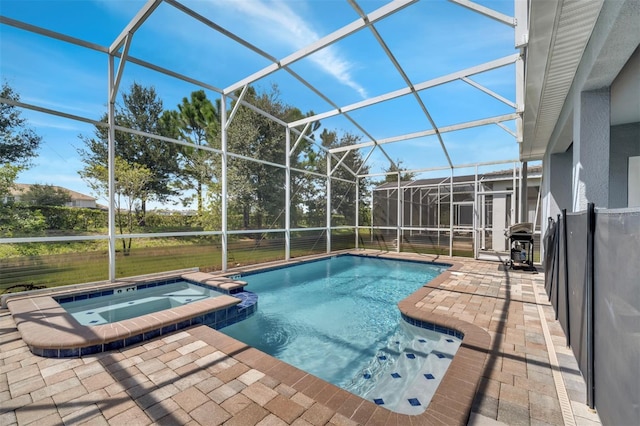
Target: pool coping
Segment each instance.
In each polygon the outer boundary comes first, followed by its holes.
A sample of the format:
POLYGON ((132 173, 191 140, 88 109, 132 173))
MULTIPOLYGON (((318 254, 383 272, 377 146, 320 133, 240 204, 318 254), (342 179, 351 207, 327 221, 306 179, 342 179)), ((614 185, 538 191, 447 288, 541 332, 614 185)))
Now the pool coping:
POLYGON ((93 283, 83 286, 75 286, 71 289, 61 288, 57 291, 52 290, 42 295, 19 294, 6 299, 7 306, 12 315, 23 340, 35 355, 58 358, 83 356, 121 348, 145 341, 195 325, 205 323, 212 314, 240 304, 242 300, 232 294, 226 294, 161 311, 117 322, 92 326, 82 325, 57 302, 56 298, 89 293, 158 281, 184 278, 213 289, 229 292, 241 289, 246 286, 246 282, 231 280, 223 276, 205 273, 180 271, 176 273, 155 274, 151 277, 140 277, 108 283, 93 283))
MULTIPOLYGON (((452 316, 431 313, 420 310, 421 300, 462 268, 464 264, 447 257, 445 262, 436 262, 420 257, 408 258, 406 254, 371 252, 358 250, 341 252, 341 254, 425 262, 450 265, 448 269, 403 300, 398 303, 399 311, 404 315, 415 320, 458 331, 463 334, 462 342, 431 400, 424 412, 416 415, 400 414, 387 409, 304 371, 210 328, 200 327, 189 329, 191 334, 237 360, 292 387, 312 399, 361 424, 368 424, 381 409, 390 416, 395 416, 397 422, 391 422, 387 419, 386 423, 413 425, 466 425, 470 416, 474 397, 482 376, 486 358, 490 348, 491 340, 489 333, 480 327, 452 316)), ((229 270, 229 274, 260 270, 259 265, 229 270)), ((290 266, 304 260, 292 262, 272 262, 265 269, 290 266)), ((314 260, 336 255, 337 254, 312 256, 314 260)))

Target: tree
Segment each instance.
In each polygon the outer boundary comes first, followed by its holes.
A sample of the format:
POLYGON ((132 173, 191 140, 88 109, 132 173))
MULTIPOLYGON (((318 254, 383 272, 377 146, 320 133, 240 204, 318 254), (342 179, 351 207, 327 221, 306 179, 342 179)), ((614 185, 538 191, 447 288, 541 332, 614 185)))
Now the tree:
MULTIPOLYGON (((44 227, 44 219, 42 214, 25 209, 17 209, 13 205, 10 191, 19 173, 31 165, 31 160, 37 156, 37 151, 42 140, 27 124, 27 120, 21 116, 21 112, 13 105, 6 103, 0 103, 0 234, 4 236, 26 235, 42 231, 44 227)), ((0 97, 19 102, 19 95, 5 82, 0 90, 0 97)))
MULTIPOLYGON (((183 98, 182 103, 178 105, 178 111, 168 111, 163 114, 162 119, 167 128, 174 128, 177 132, 177 137, 187 142, 193 146, 179 146, 180 158, 180 169, 179 176, 181 180, 177 187, 181 190, 195 190, 195 197, 197 201, 197 210, 200 215, 203 211, 203 200, 205 188, 214 186, 217 180, 216 170, 220 162, 217 154, 198 148, 208 146, 219 147, 220 131, 219 102, 215 105, 206 97, 204 90, 191 92, 191 98, 183 98)), ((191 197, 185 197, 182 204, 188 204, 191 197)))
POLYGON ((10 164, 0 164, 0 207, 11 200, 11 195, 10 191, 13 187, 18 174, 21 168, 10 164))
MULTIPOLYGON (((132 164, 119 157, 115 157, 115 181, 114 201, 116 212, 116 223, 121 234, 133 232, 136 224, 135 211, 140 208, 142 201, 148 199, 149 184, 153 178, 153 173, 145 166, 137 164, 132 164)), ((81 176, 98 197, 108 200, 108 168, 101 164, 93 164, 80 171, 81 176)), ((123 254, 130 255, 132 239, 122 239, 123 254)))
POLYGON ((24 203, 39 206, 62 206, 71 201, 71 197, 68 191, 48 184, 43 185, 39 184, 35 184, 30 186, 29 190, 22 196, 21 201, 24 203))
MULTIPOLYGON (((230 199, 232 208, 243 216, 243 228, 284 227, 285 189, 285 169, 242 159, 230 158, 228 170, 230 199)), ((228 151, 278 164, 285 164, 286 158, 285 130, 282 125, 248 108, 240 107, 229 127, 228 140, 228 151)), ((305 117, 299 109, 285 104, 280 100, 277 86, 273 86, 269 92, 257 93, 253 86, 247 90, 244 99, 269 114, 288 122, 305 117)), ((300 168, 304 157, 309 155, 309 143, 305 140, 297 148, 298 155, 292 156, 291 165, 300 168)), ((296 188, 292 188, 292 194, 297 193, 296 188)))
POLYGON ((392 173, 386 175, 384 180, 378 183, 378 184, 394 182, 397 182, 398 176, 396 173, 400 171, 400 181, 410 181, 415 179, 416 173, 410 172, 406 172, 406 168, 402 166, 402 160, 396 160, 396 166, 390 163, 388 167, 384 170, 387 173, 392 173))
MULTIPOLYGON (((355 220, 356 203, 355 190, 355 183, 347 182, 341 180, 331 179, 331 204, 332 214, 336 214, 341 216, 345 219, 345 224, 353 224, 355 220)), ((321 144, 327 148, 334 148, 355 145, 360 141, 360 137, 347 133, 338 138, 336 131, 331 131, 324 129, 320 136, 321 144)), ((341 163, 358 174, 365 174, 369 172, 369 167, 365 163, 359 150, 353 149, 348 152, 341 163)), ((362 210, 368 210, 367 203, 363 202, 369 184, 368 179, 360 179, 358 182, 361 199, 361 216, 365 217, 362 210)), ((342 166, 338 166, 332 175, 332 177, 351 181, 355 181, 355 176, 342 166)), ((331 160, 333 168, 338 163, 334 160, 331 160)), ((326 168, 326 154, 322 160, 326 168)))
MULTIPOLYGON (((176 144, 164 142, 154 138, 117 130, 115 134, 115 151, 116 155, 131 165, 144 166, 152 174, 146 182, 145 195, 140 201, 141 223, 144 223, 144 216, 146 212, 146 202, 151 198, 164 202, 177 193, 171 186, 171 181, 180 171, 178 163, 178 148, 176 144)), ((166 120, 160 120, 163 113, 163 104, 153 87, 144 87, 134 82, 128 92, 122 95, 123 105, 117 105, 114 119, 116 125, 160 136, 175 137, 176 133, 175 129, 171 128, 166 120)), ((96 126, 93 138, 80 136, 86 147, 77 150, 85 164, 85 173, 99 165, 107 167, 108 151, 108 129, 102 126, 96 126)), ((106 113, 100 121, 107 122, 106 113)))
MULTIPOLYGON (((6 103, 0 103, 0 164, 4 164, 11 163, 15 166, 27 167, 30 163, 31 159, 37 156, 37 149, 39 148, 42 138, 35 133, 35 131, 27 126, 27 120, 21 116, 21 112, 13 105, 6 103)), ((19 96, 5 81, 0 92, 0 97, 15 101, 19 101, 19 96)))

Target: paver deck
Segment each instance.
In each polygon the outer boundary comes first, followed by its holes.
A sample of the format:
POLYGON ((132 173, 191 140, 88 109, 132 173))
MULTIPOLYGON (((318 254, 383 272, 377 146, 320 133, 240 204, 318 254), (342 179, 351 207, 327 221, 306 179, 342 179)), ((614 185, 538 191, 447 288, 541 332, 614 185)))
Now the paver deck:
MULTIPOLYGON (((0 310, 0 425, 94 424, 131 425, 163 424, 218 425, 301 425, 408 424, 406 416, 397 415, 279 361, 206 327, 194 327, 135 346, 80 358, 55 359, 35 356, 28 350, 8 310, 0 310)), ((479 326, 491 335, 490 346, 481 369, 481 379, 474 395, 469 425, 560 425, 564 424, 599 425, 598 416, 586 407, 585 386, 571 351, 565 347, 565 338, 545 295, 543 274, 505 269, 500 263, 476 261, 461 258, 439 260, 461 263, 458 269, 415 293, 401 304, 401 309, 425 315, 446 316, 479 326), (555 358, 561 365, 553 366, 555 358)), ((444 417, 410 417, 411 424, 454 424, 460 421, 446 416, 446 408, 444 417)), ((429 261, 434 257, 412 255, 429 261)))

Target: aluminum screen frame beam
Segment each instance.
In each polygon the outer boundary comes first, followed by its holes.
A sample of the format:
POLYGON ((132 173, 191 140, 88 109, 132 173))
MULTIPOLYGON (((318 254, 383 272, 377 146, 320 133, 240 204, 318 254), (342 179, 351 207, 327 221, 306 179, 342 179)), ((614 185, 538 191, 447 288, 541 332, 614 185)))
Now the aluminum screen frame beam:
MULTIPOLYGON (((354 145, 342 147, 338 147, 331 149, 331 153, 338 153, 356 148, 358 149, 372 146, 398 142, 423 137, 435 135, 436 131, 433 129, 423 131, 415 132, 403 135, 377 140, 376 142, 370 141, 365 142, 354 145)), ((502 115, 478 120, 477 120, 441 127, 437 130, 441 133, 445 133, 492 124, 498 124, 507 121, 511 121, 517 119, 519 115, 516 113, 502 115)))
POLYGON ((378 21, 387 17, 412 4, 417 2, 417 0, 397 0, 387 4, 355 21, 312 43, 280 60, 278 60, 270 56, 269 57, 274 63, 243 79, 225 88, 225 93, 232 92, 245 85, 253 83, 280 69, 285 68, 294 63, 353 34, 378 21))
MULTIPOLYGON (((409 78, 393 54, 384 40, 375 27, 372 22, 369 26, 370 30, 387 56, 401 76, 414 97, 416 101, 421 108, 424 114, 431 125, 438 139, 444 154, 450 166, 452 166, 452 162, 441 135, 436 124, 421 98, 418 94, 409 78)), ((362 18, 366 20, 366 16, 363 11, 354 0, 348 0, 351 5, 362 18)))
POLYGON ((459 5, 473 11, 481 14, 487 17, 512 27, 515 27, 516 21, 514 18, 489 8, 473 2, 468 0, 448 0, 451 2, 459 5))
MULTIPOLYGON (((419 83, 414 85, 414 89, 418 92, 429 88, 434 87, 466 77, 512 64, 520 58, 520 53, 516 53, 475 66, 471 67, 440 77, 419 83)), ((289 127, 296 127, 305 124, 309 121, 316 121, 342 114, 386 101, 398 98, 407 95, 411 93, 411 88, 406 87, 374 97, 342 107, 289 123, 289 127)))
POLYGON ((127 38, 135 32, 151 15, 162 2, 164 0, 148 0, 147 2, 139 11, 129 23, 121 32, 110 46, 108 52, 112 54, 116 53, 125 43, 127 38))

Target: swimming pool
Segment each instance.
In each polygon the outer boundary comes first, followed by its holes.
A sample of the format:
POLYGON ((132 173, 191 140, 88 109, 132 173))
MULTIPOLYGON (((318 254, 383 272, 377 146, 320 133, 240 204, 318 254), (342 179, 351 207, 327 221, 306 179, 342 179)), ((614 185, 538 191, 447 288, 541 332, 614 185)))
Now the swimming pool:
POLYGON ((428 401, 461 342, 462 334, 441 328, 444 334, 409 325, 402 319, 396 304, 446 270, 448 265, 344 255, 322 260, 241 276, 260 297, 260 308, 254 317, 222 329, 224 333, 334 384, 392 410, 408 414, 418 414, 426 408, 428 401), (415 389, 413 397, 405 393, 411 389, 415 389))
POLYGON ((72 301, 61 299, 59 304, 81 324, 91 326, 116 322, 141 316, 147 314, 173 308, 224 294, 211 288, 201 286, 184 280, 160 285, 156 283, 150 284, 131 285, 115 289, 104 296, 102 292, 91 298, 87 295, 83 298, 74 297, 72 301))

